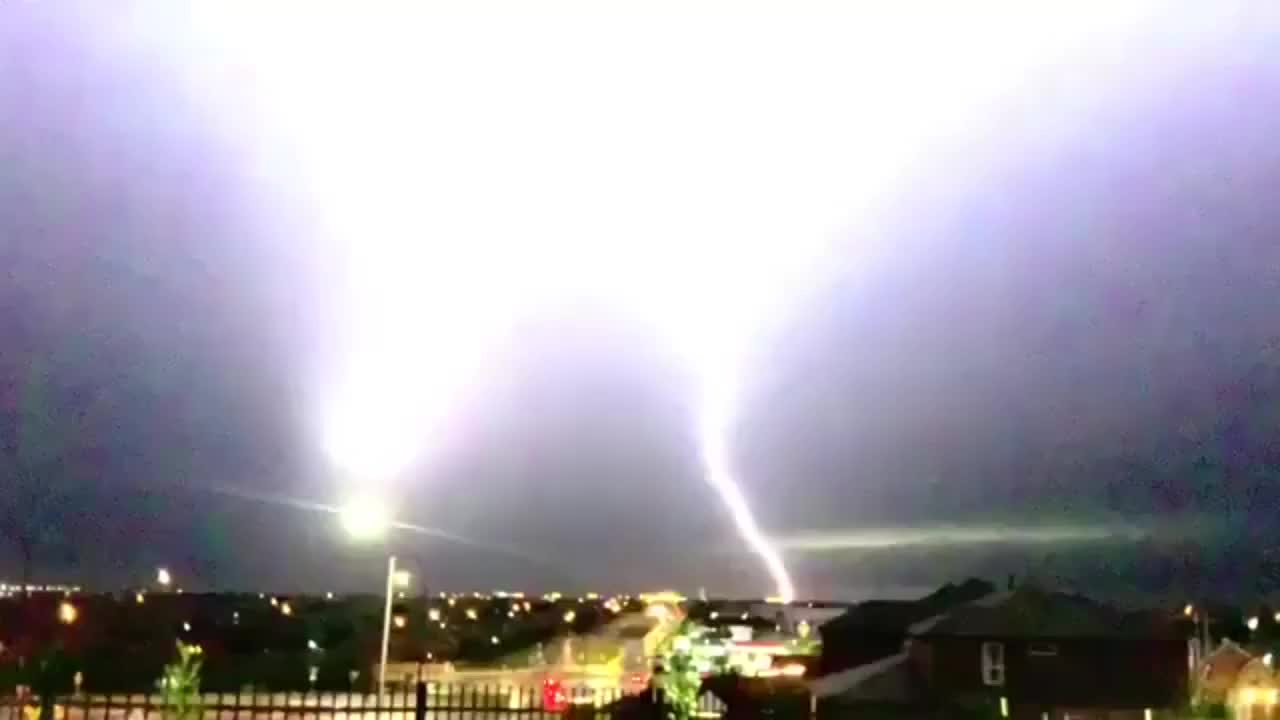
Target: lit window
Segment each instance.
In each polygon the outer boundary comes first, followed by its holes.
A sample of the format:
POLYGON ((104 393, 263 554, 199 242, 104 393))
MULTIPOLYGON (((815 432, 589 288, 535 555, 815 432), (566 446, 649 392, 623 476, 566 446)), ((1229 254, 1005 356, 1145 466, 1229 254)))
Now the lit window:
POLYGON ((1028 651, 1030 656, 1050 657, 1058 655, 1058 649, 1057 645, 1050 643, 1034 642, 1029 645, 1028 651))
POLYGON ((986 685, 993 686, 1003 686, 1005 678, 1004 644, 997 642, 984 642, 981 647, 982 670, 983 680, 986 685))

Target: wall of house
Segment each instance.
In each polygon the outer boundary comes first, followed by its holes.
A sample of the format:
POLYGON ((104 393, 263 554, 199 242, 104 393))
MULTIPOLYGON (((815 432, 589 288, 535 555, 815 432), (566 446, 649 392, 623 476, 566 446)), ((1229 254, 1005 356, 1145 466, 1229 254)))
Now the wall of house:
POLYGON ((1003 696, 1018 704, 1037 704, 1056 707, 1160 708, 1184 706, 1188 697, 1185 642, 1180 638, 1124 639, 1047 639, 1034 641, 1038 647, 1051 642, 1058 652, 1054 656, 1033 655, 1027 639, 942 637, 913 640, 911 653, 913 665, 933 695, 940 697, 1003 696), (1005 680, 1003 687, 986 686, 982 675, 981 646, 987 640, 1004 642, 1005 680))
POLYGON ((822 636, 822 647, 820 661, 820 674, 828 674, 870 663, 901 652, 906 638, 906 630, 894 631, 871 631, 863 629, 851 630, 837 632, 824 632, 822 636))

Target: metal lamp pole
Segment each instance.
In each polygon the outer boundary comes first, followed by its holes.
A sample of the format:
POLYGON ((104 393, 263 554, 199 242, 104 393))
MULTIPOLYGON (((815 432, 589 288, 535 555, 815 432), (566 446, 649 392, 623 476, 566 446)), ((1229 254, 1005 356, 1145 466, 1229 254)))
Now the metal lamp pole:
POLYGON ((386 580, 384 612, 381 645, 378 681, 378 695, 380 704, 385 694, 385 681, 389 650, 389 644, 392 616, 392 609, 396 568, 396 555, 390 555, 388 559, 388 568, 386 580))

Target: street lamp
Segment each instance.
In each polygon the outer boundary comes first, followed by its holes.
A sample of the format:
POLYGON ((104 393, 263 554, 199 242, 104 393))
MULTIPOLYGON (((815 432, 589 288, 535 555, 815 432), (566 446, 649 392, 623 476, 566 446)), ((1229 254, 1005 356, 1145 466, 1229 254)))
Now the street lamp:
MULTIPOLYGON (((390 517, 384 506, 374 500, 363 498, 348 503, 340 513, 341 525, 348 536, 357 541, 369 541, 381 539, 386 535, 391 525, 390 517)), ((381 699, 385 693, 386 666, 388 661, 390 636, 392 625, 392 604, 397 588, 408 587, 410 580, 409 572, 397 569, 396 555, 388 555, 378 682, 378 695, 381 699)), ((397 627, 402 627, 403 619, 397 618, 397 627)))
POLYGON ((347 504, 340 513, 340 521, 344 531, 355 541, 367 541, 378 540, 385 536, 389 529, 391 524, 388 514, 384 506, 372 500, 366 499, 358 499, 347 504))
POLYGON ((156 578, 159 585, 167 589, 172 584, 172 577, 168 569, 163 567, 157 568, 156 578))

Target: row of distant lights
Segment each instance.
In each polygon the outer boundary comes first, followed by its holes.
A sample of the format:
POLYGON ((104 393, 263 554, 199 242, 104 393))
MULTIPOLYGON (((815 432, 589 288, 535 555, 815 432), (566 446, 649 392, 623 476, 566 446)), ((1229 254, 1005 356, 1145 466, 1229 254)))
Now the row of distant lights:
MULTIPOLYGON (((1259 616, 1255 615, 1247 618, 1246 625, 1250 631, 1256 631, 1260 624, 1260 620, 1259 616)), ((1186 604, 1183 609, 1184 616, 1198 620, 1198 616, 1196 612, 1196 608, 1191 604, 1186 604)), ((1280 624, 1280 612, 1276 612, 1273 617, 1275 623, 1280 624)))
POLYGON ((69 594, 81 592, 81 586, 57 585, 28 585, 24 586, 4 583, 0 583, 0 598, 14 597, 21 594, 36 593, 54 593, 69 594))

